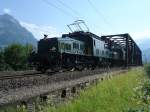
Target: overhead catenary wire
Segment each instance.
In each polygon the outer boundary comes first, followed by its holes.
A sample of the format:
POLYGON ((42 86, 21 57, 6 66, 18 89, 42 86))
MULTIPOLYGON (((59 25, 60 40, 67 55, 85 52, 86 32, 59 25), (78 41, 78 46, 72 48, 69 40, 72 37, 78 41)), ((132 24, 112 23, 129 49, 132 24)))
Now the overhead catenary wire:
MULTIPOLYGON (((75 14, 77 18, 78 16, 81 20, 85 20, 85 18, 82 14, 82 16, 75 10, 70 6, 62 1, 63 0, 57 0, 57 2, 58 2, 65 7, 72 11, 73 14, 74 12, 74 16, 75 14)), ((101 26, 95 25, 93 25, 99 27, 101 26)), ((102 29, 102 28, 101 27, 101 29, 102 29)))
POLYGON ((109 26, 112 26, 110 23, 99 9, 95 6, 91 0, 87 0, 88 2, 91 6, 92 8, 93 6, 93 8, 100 17, 102 17, 103 21, 109 26))
MULTIPOLYGON (((73 12, 71 13, 70 13, 64 9, 51 2, 47 0, 40 0, 42 1, 46 4, 51 7, 53 7, 61 12, 65 15, 70 17, 75 20, 79 20, 80 17, 81 20, 85 20, 85 17, 80 15, 79 13, 70 6, 62 1, 63 0, 57 0, 58 3, 59 1, 59 3, 67 8, 73 12), (73 13, 73 14, 72 15, 72 13, 73 13)), ((96 26, 99 27, 101 26, 96 26)), ((102 29, 101 27, 100 29, 102 29)))
POLYGON ((67 16, 69 16, 74 19, 76 18, 78 18, 65 10, 59 7, 51 2, 47 0, 41 0, 44 2, 48 5, 55 8, 67 16))
POLYGON ((82 16, 75 10, 70 6, 62 1, 63 0, 57 0, 57 2, 58 2, 62 5, 67 8, 71 11, 73 12, 71 13, 75 13, 73 14, 77 16, 76 17, 80 18, 80 19, 84 17, 80 17, 82 16))
MULTIPOLYGON (((82 15, 76 10, 72 8, 73 7, 69 5, 62 0, 57 0, 57 2, 58 2, 62 5, 69 10, 77 17, 79 18, 76 20, 80 20, 87 21, 87 19, 84 15, 83 17, 83 13, 82 15)), ((88 30, 89 32, 89 27, 88 30)), ((80 12, 81 12, 81 11, 80 10, 80 12)))

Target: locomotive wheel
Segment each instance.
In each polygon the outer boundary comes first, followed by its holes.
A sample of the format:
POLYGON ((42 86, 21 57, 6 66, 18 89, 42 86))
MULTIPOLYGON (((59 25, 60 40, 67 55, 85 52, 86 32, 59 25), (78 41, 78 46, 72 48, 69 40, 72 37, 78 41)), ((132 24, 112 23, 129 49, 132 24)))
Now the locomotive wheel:
POLYGON ((44 73, 45 73, 47 69, 44 67, 40 65, 37 65, 36 68, 36 70, 41 72, 44 73))
POLYGON ((84 71, 88 70, 88 67, 84 67, 83 71, 84 69, 84 71))
POLYGON ((70 70, 71 72, 75 71, 75 68, 73 66, 70 70))
POLYGON ((51 68, 52 71, 57 72, 63 72, 63 71, 62 67, 54 66, 56 67, 51 68))
POLYGON ((93 65, 89 65, 88 68, 90 70, 94 70, 95 68, 95 66, 93 65))
POLYGON ((41 71, 41 67, 38 65, 37 64, 35 68, 37 71, 41 71))
POLYGON ((79 64, 81 65, 76 65, 76 67, 75 67, 78 71, 82 71, 84 69, 83 65, 79 64))
POLYGON ((42 68, 41 71, 43 73, 47 72, 46 71, 46 68, 42 68))

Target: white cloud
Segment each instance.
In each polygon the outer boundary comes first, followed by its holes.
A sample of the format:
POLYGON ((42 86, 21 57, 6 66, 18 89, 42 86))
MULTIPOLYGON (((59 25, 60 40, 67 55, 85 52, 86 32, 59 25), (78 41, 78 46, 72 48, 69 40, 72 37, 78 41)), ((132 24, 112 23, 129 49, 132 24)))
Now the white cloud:
POLYGON ((39 40, 39 39, 43 38, 43 34, 47 34, 49 38, 50 37, 55 37, 60 36, 60 33, 56 30, 57 29, 51 26, 46 26, 38 25, 30 23, 24 22, 20 22, 22 26, 23 26, 31 32, 35 37, 36 38, 39 40))
POLYGON ((11 13, 11 10, 7 8, 5 8, 4 7, 3 12, 9 14, 11 13))

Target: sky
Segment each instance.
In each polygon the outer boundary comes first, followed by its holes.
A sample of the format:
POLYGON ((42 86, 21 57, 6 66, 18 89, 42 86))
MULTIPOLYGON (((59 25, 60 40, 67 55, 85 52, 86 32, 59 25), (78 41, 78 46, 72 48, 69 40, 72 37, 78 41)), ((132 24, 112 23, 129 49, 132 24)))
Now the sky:
POLYGON ((49 37, 58 36, 59 36, 63 33, 67 33, 70 31, 67 27, 67 25, 72 23, 76 20, 79 19, 84 20, 88 27, 89 27, 90 31, 100 36, 101 35, 113 34, 128 33, 132 36, 134 40, 139 41, 139 42, 144 39, 150 38, 150 0, 0 0, 0 14, 8 13, 9 14, 15 17, 16 19, 20 21, 21 25, 22 25, 32 32, 34 36, 38 39, 43 38, 42 35, 45 33, 49 35, 49 37))

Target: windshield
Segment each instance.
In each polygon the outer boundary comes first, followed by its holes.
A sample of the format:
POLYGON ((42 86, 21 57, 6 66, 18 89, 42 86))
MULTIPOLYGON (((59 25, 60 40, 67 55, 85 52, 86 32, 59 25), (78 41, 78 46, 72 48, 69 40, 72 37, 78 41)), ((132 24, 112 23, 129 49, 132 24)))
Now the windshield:
POLYGON ((57 42, 58 44, 57 38, 50 38, 46 39, 43 39, 38 42, 38 53, 48 53, 50 51, 57 51, 58 47, 58 46, 57 42))

